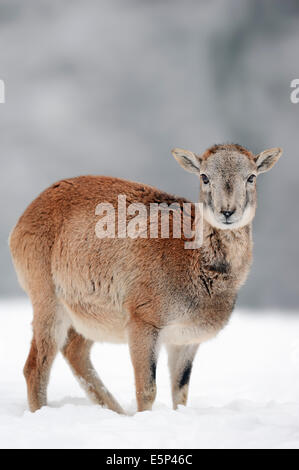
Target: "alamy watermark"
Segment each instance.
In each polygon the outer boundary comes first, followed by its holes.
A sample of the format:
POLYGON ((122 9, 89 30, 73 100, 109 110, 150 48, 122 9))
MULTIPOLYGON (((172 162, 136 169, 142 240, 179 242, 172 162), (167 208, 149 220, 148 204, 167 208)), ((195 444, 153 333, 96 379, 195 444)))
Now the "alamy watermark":
POLYGON ((170 204, 164 203, 151 203, 146 205, 142 203, 133 203, 127 204, 127 197, 123 194, 119 194, 117 202, 117 207, 110 203, 106 202, 100 203, 96 208, 95 214, 100 217, 96 225, 95 231, 98 238, 129 238, 133 239, 140 238, 178 238, 184 238, 184 249, 196 249, 202 247, 203 237, 203 216, 202 203, 191 203, 185 202, 181 204, 175 202, 170 204))
POLYGON ((5 84, 3 80, 1 78, 0 81, 0 104, 6 103, 5 102, 5 84))
POLYGON ((293 79, 291 82, 290 87, 295 89, 291 92, 290 96, 290 99, 293 104, 295 104, 299 103, 299 79, 293 79))

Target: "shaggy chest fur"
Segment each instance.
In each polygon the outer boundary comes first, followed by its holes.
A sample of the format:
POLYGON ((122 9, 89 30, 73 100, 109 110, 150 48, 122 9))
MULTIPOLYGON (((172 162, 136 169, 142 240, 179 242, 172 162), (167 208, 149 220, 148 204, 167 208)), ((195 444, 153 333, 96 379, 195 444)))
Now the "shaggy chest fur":
POLYGON ((219 232, 210 228, 205 232, 204 243, 196 259, 196 253, 192 254, 195 262, 190 264, 190 269, 187 276, 188 282, 180 292, 179 299, 175 299, 171 306, 171 322, 163 331, 162 338, 166 343, 183 344, 200 343, 214 337, 227 323, 233 310, 238 290, 245 281, 249 271, 252 257, 252 246, 250 228, 246 227, 236 232, 219 232))
POLYGON ((225 295, 225 292, 237 291, 245 281, 249 271, 252 259, 252 251, 251 228, 247 226, 243 228, 235 231, 218 231, 209 227, 206 229, 204 245, 202 246, 200 265, 200 276, 208 295, 219 294, 225 295))

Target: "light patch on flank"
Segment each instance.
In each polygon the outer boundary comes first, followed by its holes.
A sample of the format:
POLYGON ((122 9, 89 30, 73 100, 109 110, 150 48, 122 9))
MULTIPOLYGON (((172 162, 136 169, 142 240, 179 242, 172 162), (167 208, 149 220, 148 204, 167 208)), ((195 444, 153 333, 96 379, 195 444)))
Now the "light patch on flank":
POLYGON ((123 314, 119 315, 118 312, 105 310, 105 312, 98 311, 98 317, 95 318, 90 315, 82 314, 76 309, 74 307, 70 307, 64 299, 62 301, 70 317, 72 324, 77 332, 86 338, 92 341, 97 342, 127 343, 127 336, 125 327, 127 319, 123 314))

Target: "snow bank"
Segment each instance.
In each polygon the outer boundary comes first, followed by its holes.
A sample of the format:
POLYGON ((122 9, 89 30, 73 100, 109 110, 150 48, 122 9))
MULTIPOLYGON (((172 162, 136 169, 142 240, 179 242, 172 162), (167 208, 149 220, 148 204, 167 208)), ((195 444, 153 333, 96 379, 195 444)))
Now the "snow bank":
POLYGON ((0 448, 7 448, 299 448, 299 315, 280 312, 235 312, 228 326, 217 338, 201 346, 193 370, 188 407, 173 411, 171 405, 166 354, 162 352, 157 372, 158 394, 153 411, 135 414, 134 380, 127 347, 122 345, 96 344, 93 350, 93 361, 106 385, 132 416, 124 417, 90 403, 76 382, 64 360, 59 356, 54 364, 48 395, 50 405, 32 415, 27 408, 25 382, 22 375, 22 369, 28 352, 31 335, 31 307, 27 301, 1 301, 0 309, 0 448))

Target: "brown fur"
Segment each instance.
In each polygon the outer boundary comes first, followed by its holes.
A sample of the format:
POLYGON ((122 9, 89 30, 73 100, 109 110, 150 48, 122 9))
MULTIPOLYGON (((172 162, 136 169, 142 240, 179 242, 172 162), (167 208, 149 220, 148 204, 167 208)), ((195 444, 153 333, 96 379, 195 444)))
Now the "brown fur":
POLYGON ((216 144, 206 150, 201 156, 202 160, 206 160, 212 155, 222 150, 227 151, 236 151, 242 154, 247 156, 250 160, 254 160, 254 154, 250 151, 244 147, 238 144, 216 144))
POLYGON ((94 231, 99 218, 94 211, 99 202, 109 202, 115 206, 118 194, 126 194, 128 203, 141 202, 148 206, 151 202, 184 203, 184 199, 172 196, 149 186, 109 177, 83 176, 58 182, 47 189, 32 203, 21 217, 11 235, 10 248, 20 283, 30 297, 34 312, 32 345, 24 370, 27 382, 30 410, 35 411, 47 403, 46 392, 51 366, 58 351, 62 352, 77 378, 94 401, 120 413, 123 409, 110 394, 96 374, 90 361, 90 350, 94 341, 128 342, 135 374, 138 411, 150 409, 156 395, 155 372, 160 345, 167 343, 172 384, 173 405, 186 404, 192 362, 199 344, 212 337, 227 323, 234 305, 238 289, 245 279, 251 262, 251 224, 236 230, 218 230, 205 222, 203 247, 196 250, 184 250, 184 239, 140 238, 98 239, 94 231))

